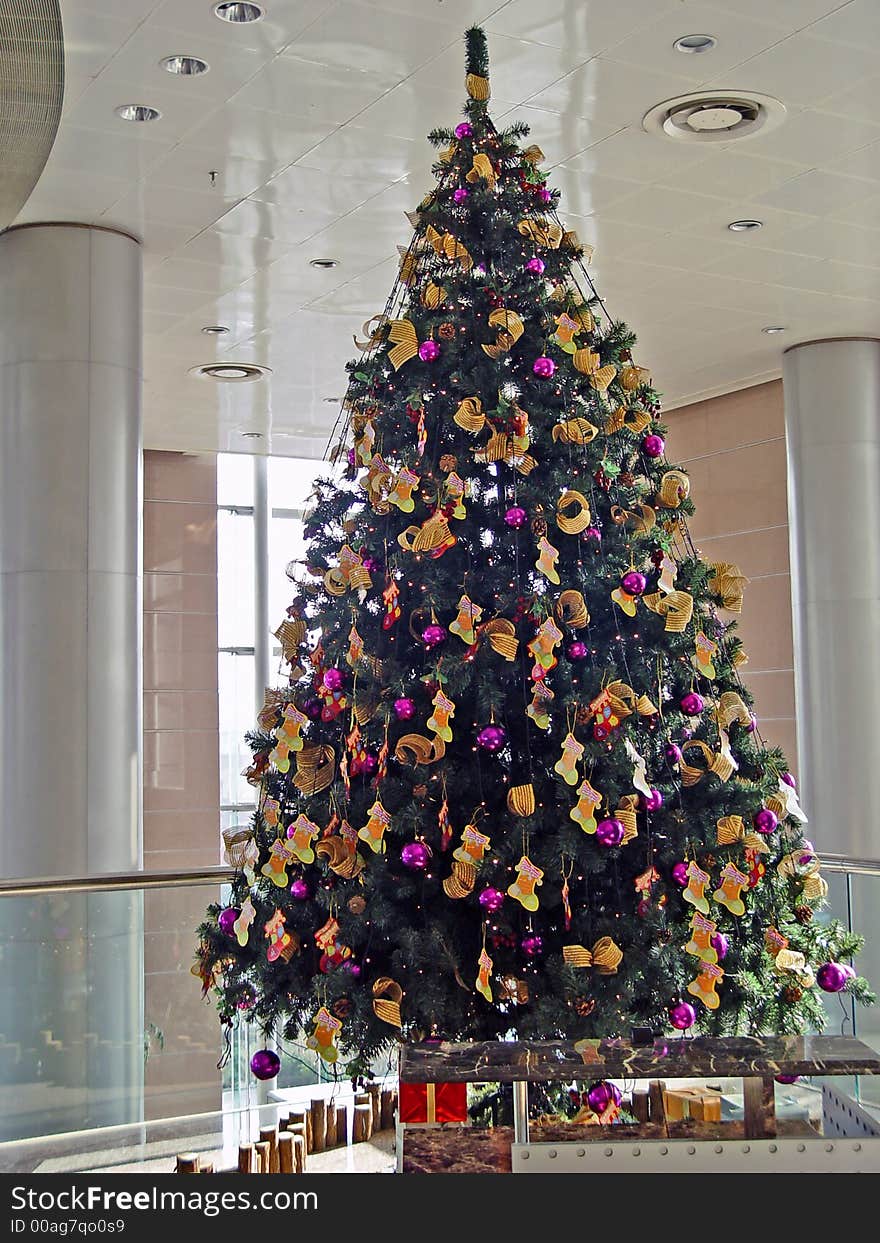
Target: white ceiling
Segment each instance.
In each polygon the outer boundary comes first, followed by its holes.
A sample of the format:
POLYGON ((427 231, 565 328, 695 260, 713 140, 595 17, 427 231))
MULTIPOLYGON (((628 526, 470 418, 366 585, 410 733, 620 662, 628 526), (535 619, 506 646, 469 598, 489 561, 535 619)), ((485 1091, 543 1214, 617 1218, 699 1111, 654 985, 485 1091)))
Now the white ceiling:
POLYGON ((457 123, 464 96, 462 30, 476 19, 489 30, 495 121, 528 120, 563 193, 562 215, 596 250, 593 275, 612 313, 630 321, 668 406, 777 376, 784 346, 816 336, 880 333, 880 3, 876 0, 466 0, 266 0, 264 21, 237 27, 217 20, 210 0, 62 0, 67 56, 66 107, 54 151, 19 222, 62 218, 121 227, 143 238, 145 253, 145 445, 155 448, 321 455, 360 323, 382 307, 396 273, 396 246, 409 238, 403 211, 414 207, 431 183, 428 129, 457 123), (684 146, 643 133, 640 120, 650 105, 707 85, 763 92, 783 100, 788 117, 774 132, 732 144, 684 146), (219 359, 261 363, 274 369, 269 381, 227 386, 192 378, 187 368, 219 359), (196 54, 210 62, 210 72, 197 78, 172 77, 157 62, 170 53, 196 54), (119 121, 113 108, 127 102, 155 105, 163 116, 150 125, 119 121), (712 33, 718 46, 703 56, 672 51, 673 39, 688 33, 712 33), (758 234, 734 236, 725 225, 744 216, 766 222, 758 234), (230 326, 229 336, 212 340, 199 330, 212 322, 230 326), (310 268, 313 256, 340 260, 332 272, 310 268), (761 334, 767 324, 786 324, 784 336, 761 334))

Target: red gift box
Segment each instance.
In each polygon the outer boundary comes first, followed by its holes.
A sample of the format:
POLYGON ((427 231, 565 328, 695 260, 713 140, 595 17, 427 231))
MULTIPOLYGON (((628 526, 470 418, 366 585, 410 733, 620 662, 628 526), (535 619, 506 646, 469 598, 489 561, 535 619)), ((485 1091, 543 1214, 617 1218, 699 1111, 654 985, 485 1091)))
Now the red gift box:
POLYGON ((463 1123, 467 1121, 466 1083, 413 1084, 401 1083, 399 1094, 399 1122, 406 1124, 416 1124, 463 1123))

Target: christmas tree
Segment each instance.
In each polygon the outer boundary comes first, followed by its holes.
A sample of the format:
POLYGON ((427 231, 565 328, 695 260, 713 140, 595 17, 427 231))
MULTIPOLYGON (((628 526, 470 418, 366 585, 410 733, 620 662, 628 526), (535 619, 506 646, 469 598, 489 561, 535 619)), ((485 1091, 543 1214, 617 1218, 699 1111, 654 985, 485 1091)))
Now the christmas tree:
MULTIPOLYGON (((368 323, 349 382, 328 476, 317 481, 306 522, 307 563, 289 568, 298 592, 278 633, 290 671, 286 686, 267 691, 248 774, 261 793, 252 828, 228 837, 228 857, 237 869, 230 907, 208 911, 194 968, 217 997, 223 1023, 240 1017, 283 1040, 301 1037, 326 1060, 358 1072, 398 1039, 608 1036, 639 1026, 719 1034, 798 1031, 823 1025, 822 988, 870 1000, 868 985, 846 964, 861 942, 838 924, 812 918, 827 894, 783 754, 763 745, 739 671, 747 658, 734 629, 746 582, 735 565, 703 562, 688 536, 689 480, 665 455, 658 394, 633 356, 634 334, 608 315, 587 274, 588 248, 558 220, 557 201, 522 123, 499 132, 490 120, 487 40, 475 28, 467 33, 466 118, 451 131, 435 131, 437 184, 409 218, 415 230, 384 312, 368 323)), ((265 1050, 254 1073, 272 1075, 278 1060, 265 1050)))

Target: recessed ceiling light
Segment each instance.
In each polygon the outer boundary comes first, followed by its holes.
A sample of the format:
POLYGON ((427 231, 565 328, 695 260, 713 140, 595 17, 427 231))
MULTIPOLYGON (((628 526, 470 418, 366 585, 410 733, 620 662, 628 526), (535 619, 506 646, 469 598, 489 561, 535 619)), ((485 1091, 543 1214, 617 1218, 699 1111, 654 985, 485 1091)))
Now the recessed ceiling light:
POLYGON ((773 335, 786 332, 786 326, 773 325, 762 328, 762 333, 769 335, 773 335))
POLYGON ((208 72, 210 66, 206 61, 198 57, 182 54, 165 57, 159 62, 161 67, 171 74, 183 76, 197 76, 208 72))
POLYGON ((679 38, 674 42, 673 47, 677 52, 692 54, 706 53, 716 47, 717 41, 713 36, 704 34, 691 34, 679 38))
POLYGON ((775 98, 754 92, 747 93, 724 90, 707 90, 690 93, 666 100, 649 109, 642 119, 643 129, 647 132, 675 140, 691 143, 724 142, 738 141, 768 132, 782 123, 786 115, 785 106, 775 98))
POLYGON ((263 439, 263 434, 259 432, 253 431, 242 432, 242 438, 255 439, 263 439))
POLYGON ((226 363, 215 363, 198 366, 190 369, 190 374, 200 378, 211 379, 222 382, 233 383, 251 382, 256 381, 271 373, 271 369, 261 365, 230 362, 226 363))
POLYGON ((231 23, 240 24, 256 22, 264 16, 264 12, 259 4, 247 2, 223 2, 215 5, 214 10, 215 15, 222 20, 231 23))
POLYGON ((116 115, 125 121, 142 123, 154 121, 162 115, 158 109, 146 105, 126 104, 115 108, 116 115))
POLYGON ((763 227, 763 222, 756 219, 741 219, 730 222, 727 227, 729 231, 736 232, 750 232, 755 231, 763 227))
POLYGON ((208 335, 223 335, 227 334, 231 331, 227 326, 221 325, 206 325, 201 330, 202 333, 208 335))
POLYGON ((339 265, 339 261, 335 259, 325 258, 314 258, 309 261, 310 266, 321 269, 331 269, 336 267, 339 265))

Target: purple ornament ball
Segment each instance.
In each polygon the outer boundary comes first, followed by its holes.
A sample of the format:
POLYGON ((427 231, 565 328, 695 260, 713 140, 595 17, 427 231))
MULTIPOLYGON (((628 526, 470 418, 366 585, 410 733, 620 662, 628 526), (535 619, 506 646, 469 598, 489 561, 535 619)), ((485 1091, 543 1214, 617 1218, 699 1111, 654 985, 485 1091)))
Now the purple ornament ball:
POLYGON ((328 668, 323 675, 323 683, 324 687, 332 692, 342 689, 343 683, 343 673, 337 668, 328 668))
POLYGON ((503 905, 505 896, 503 892, 493 887, 488 887, 479 894, 478 902, 487 913, 494 913, 503 905))
POLYGON ((256 994, 254 990, 250 985, 246 985, 241 995, 236 1003, 236 1008, 240 1011, 246 1011, 252 1008, 256 1002, 256 994))
POLYGON ((621 1099, 621 1093, 617 1086, 608 1081, 598 1081, 590 1086, 587 1093, 587 1100, 590 1107, 596 1114, 600 1114, 611 1105, 619 1106, 621 1099))
POLYGON ((346 458, 347 462, 350 467, 356 466, 357 462, 356 456, 354 448, 350 448, 347 453, 346 458))
POLYGON ((473 133, 472 126, 467 122, 462 122, 455 127, 455 134, 456 138, 463 139, 471 137, 473 133))
POLYGON ((705 705, 703 698, 695 692, 690 692, 680 699, 680 707, 685 714, 691 716, 699 716, 704 711, 705 705))
POLYGON ((642 803, 646 811, 653 812, 660 810, 663 805, 663 795, 657 788, 651 788, 651 792, 649 796, 642 796, 642 803))
POLYGON ((420 359, 425 362, 432 362, 436 360, 441 352, 436 342, 429 339, 421 344, 418 351, 420 359))
POLYGON ((789 1085, 797 1083, 799 1080, 799 1076, 794 1074, 780 1074, 775 1076, 774 1077, 774 1081, 782 1085, 789 1085))
POLYGON ((542 275, 545 270, 545 265, 542 259, 538 257, 533 257, 526 263, 526 270, 537 275, 542 275))
POLYGON ((644 574, 637 571, 630 571, 623 575, 620 581, 620 587, 628 594, 634 596, 640 596, 645 590, 647 586, 647 580, 644 574))
POLYGON ((518 505, 514 505, 505 512, 504 519, 505 523, 510 527, 514 529, 518 529, 524 526, 528 519, 527 511, 522 507, 518 505))
POLYGON ((547 204, 551 202, 552 196, 551 191, 546 186, 542 186, 537 195, 542 203, 547 204))
POLYGON ((401 850, 401 861, 405 867, 415 870, 422 870, 427 867, 430 855, 428 848, 424 843, 418 841, 407 843, 401 850))
POLYGON ((693 729, 686 727, 682 728, 681 732, 683 740, 689 740, 693 735, 693 729))
POLYGON ((850 964, 844 963, 837 964, 841 967, 846 974, 848 981, 856 978, 857 974, 854 968, 850 964))
POLYGON ((659 458, 663 455, 665 448, 665 442, 662 436, 655 433, 651 433, 642 440, 642 448, 645 455, 653 460, 659 458))
POLYGON ((225 935, 232 936, 234 933, 234 924, 241 914, 240 908, 234 907, 227 907, 220 912, 218 919, 218 925, 220 929, 225 935))
POLYGON ((757 728, 757 719, 755 715, 751 713, 749 723, 743 727, 744 731, 747 733, 753 733, 757 728))
POLYGON ((795 779, 790 772, 781 773, 781 780, 791 788, 796 790, 796 784, 795 779))
POLYGON ((342 970, 350 974, 354 978, 358 978, 361 974, 361 966, 351 959, 347 959, 342 965, 342 970))
POLYGON ((543 941, 542 937, 536 934, 529 934, 522 938, 521 947, 524 954, 529 957, 538 957, 543 951, 543 941))
POLYGON ((393 708, 397 719, 403 721, 411 719, 415 713, 415 703, 410 697, 401 697, 394 701, 393 708))
POLYGON ((601 543, 601 531, 595 527, 589 527, 584 532, 584 538, 597 544, 597 545, 601 543))
POLYGON ((447 636, 447 632, 444 627, 436 623, 432 623, 427 626, 422 634, 422 640, 429 649, 433 648, 444 642, 447 636))
POLYGON ((575 640, 568 645, 566 653, 569 660, 575 662, 585 660, 588 654, 588 649, 585 643, 579 640, 575 640))
POLYGON ((467 188, 463 187, 458 187, 454 192, 453 199, 456 204, 461 204, 468 198, 469 192, 467 188))
POLYGON ((596 839, 599 844, 607 848, 619 846, 625 834, 625 826, 618 818, 609 818, 599 822, 596 829, 596 839))
POLYGON ((556 365, 553 359, 545 356, 540 356, 533 363, 533 373, 541 378, 551 378, 555 373, 556 365))
POLYGON ((503 727, 491 724, 484 728, 478 733, 476 741, 478 746, 487 752, 494 753, 502 749, 506 741, 506 732, 503 727))
POLYGON ((276 1077, 280 1069, 281 1063, 279 1055, 271 1049, 261 1049, 254 1053, 250 1062, 251 1071, 256 1078, 263 1081, 276 1077))
POLYGON ((674 764, 679 763, 682 759, 682 752, 676 743, 669 743, 665 749, 665 757, 670 764, 674 764))
POLYGON ((817 983, 822 990, 831 993, 837 993, 844 990, 849 978, 845 969, 841 964, 829 961, 820 966, 816 974, 817 983))
POLYGON ((776 814, 768 808, 761 808, 753 817, 753 825, 758 832, 764 835, 768 835, 774 832, 778 825, 778 818, 776 814))
POLYGON ((309 898, 309 889, 307 883, 299 877, 290 884, 290 892, 292 897, 298 901, 303 901, 309 898))
POLYGON ((304 712, 311 720, 316 720, 321 716, 322 706, 320 700, 313 697, 306 700, 302 707, 304 712))
POLYGON ((719 963, 726 957, 729 947, 729 941, 725 934, 717 932, 710 937, 710 945, 715 950, 719 963))
POLYGON ((683 1031, 688 1029, 694 1025, 696 1021, 696 1013, 694 1008, 690 1003, 684 1002, 680 1002, 669 1008, 669 1017, 671 1025, 677 1029, 683 1031))
POLYGON ((679 861, 674 864, 671 870, 671 875, 674 882, 678 885, 682 887, 686 886, 688 882, 688 866, 684 861, 679 861))

